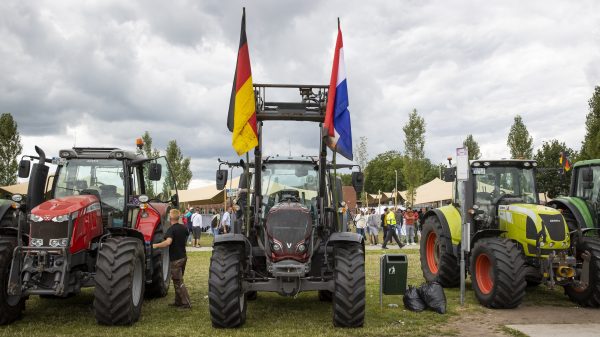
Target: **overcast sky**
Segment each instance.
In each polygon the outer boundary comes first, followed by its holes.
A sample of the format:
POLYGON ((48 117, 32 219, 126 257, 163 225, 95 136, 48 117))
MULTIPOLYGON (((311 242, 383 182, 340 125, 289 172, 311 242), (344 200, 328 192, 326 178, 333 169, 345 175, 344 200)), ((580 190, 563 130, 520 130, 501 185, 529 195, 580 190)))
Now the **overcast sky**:
MULTIPOLYGON (((505 139, 515 114, 521 114, 537 148, 546 140, 557 138, 578 150, 585 132, 584 121, 593 87, 600 84, 600 1, 359 1, 224 1, 220 0, 126 1, 34 1, 4 0, 0 2, 0 112, 11 112, 18 122, 25 153, 32 153, 34 144, 42 146, 51 157, 61 148, 74 146, 113 146, 133 149, 135 139, 148 129, 157 147, 164 150, 169 139, 176 139, 186 156, 192 157, 193 187, 212 184, 218 159, 237 159, 225 124, 239 38, 242 5, 247 7, 247 31, 254 82, 328 84, 336 33, 336 17, 341 17, 354 142, 366 135, 370 157, 387 150, 403 151, 403 126, 411 109, 416 108, 427 122, 426 154, 435 164, 444 161, 470 132, 475 136, 485 157, 509 157, 505 139)), ((317 154, 318 134, 317 125, 282 123, 265 124, 265 149, 268 154, 317 154)))

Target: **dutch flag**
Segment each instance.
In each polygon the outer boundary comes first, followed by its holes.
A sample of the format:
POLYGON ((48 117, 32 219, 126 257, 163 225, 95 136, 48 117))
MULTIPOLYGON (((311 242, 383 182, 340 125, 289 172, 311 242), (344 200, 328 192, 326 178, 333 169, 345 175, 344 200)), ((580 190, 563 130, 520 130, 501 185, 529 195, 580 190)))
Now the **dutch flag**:
POLYGON ((350 160, 353 160, 352 143, 351 124, 350 113, 348 109, 349 104, 342 38, 342 35, 338 20, 338 32, 334 56, 331 79, 330 81, 324 127, 327 139, 327 144, 330 148, 350 160))

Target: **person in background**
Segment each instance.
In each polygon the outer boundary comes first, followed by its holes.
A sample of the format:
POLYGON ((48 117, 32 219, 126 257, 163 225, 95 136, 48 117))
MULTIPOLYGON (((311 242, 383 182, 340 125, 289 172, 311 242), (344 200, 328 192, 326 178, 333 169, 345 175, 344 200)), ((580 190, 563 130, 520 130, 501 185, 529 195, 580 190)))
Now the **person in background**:
POLYGON ((214 208, 210 211, 213 215, 211 222, 210 230, 213 237, 216 237, 219 233, 218 234, 219 229, 220 219, 220 215, 214 208))
POLYGON ((410 245, 415 245, 414 241, 415 231, 415 224, 418 219, 418 214, 415 212, 413 212, 411 207, 408 207, 406 212, 404 215, 405 224, 406 228, 406 233, 409 246, 410 245))
POLYGON ((221 228, 224 234, 228 233, 230 231, 231 225, 231 214, 233 210, 231 206, 228 206, 227 210, 223 215, 221 222, 221 228))
POLYGON ((192 222, 191 218, 194 212, 193 207, 189 207, 189 208, 183 217, 187 219, 186 220, 185 223, 188 230, 187 243, 188 244, 192 245, 193 231, 192 222))
POLYGON ((390 209, 385 216, 385 220, 387 224, 388 228, 386 236, 384 241, 382 245, 382 249, 388 249, 387 246, 387 242, 391 242, 392 238, 395 240, 399 247, 400 249, 404 246, 398 237, 398 236, 395 229, 396 225, 396 222, 395 215, 394 211, 390 209))
POLYGON ((385 220, 386 215, 388 211, 388 210, 386 207, 383 212, 380 216, 380 225, 382 229, 383 238, 384 242, 387 235, 387 231, 388 227, 385 220))
POLYGON ((378 216, 375 211, 375 209, 371 209, 370 215, 369 215, 367 220, 367 224, 369 231, 369 237, 371 245, 377 245, 378 243, 378 216))
POLYGON ((171 276, 175 290, 175 302, 168 305, 186 309, 191 309, 190 296, 183 282, 183 278, 187 261, 186 250, 186 238, 189 232, 185 226, 179 222, 180 215, 180 211, 176 209, 172 209, 169 213, 169 218, 171 225, 167 230, 164 241, 152 245, 152 249, 159 249, 169 247, 169 251, 171 276))
POLYGON ((193 237, 194 241, 193 243, 193 247, 200 248, 200 241, 202 229, 202 216, 199 212, 199 209, 195 209, 194 213, 191 218, 192 222, 193 237))
POLYGON ((402 218, 402 212, 400 208, 401 207, 397 207, 394 212, 396 221, 396 232, 398 236, 402 239, 401 235, 402 231, 402 227, 403 223, 402 218))
POLYGON ((361 235, 364 239, 365 237, 365 231, 367 220, 367 219, 363 211, 361 211, 356 215, 355 219, 356 227, 356 233, 361 235))

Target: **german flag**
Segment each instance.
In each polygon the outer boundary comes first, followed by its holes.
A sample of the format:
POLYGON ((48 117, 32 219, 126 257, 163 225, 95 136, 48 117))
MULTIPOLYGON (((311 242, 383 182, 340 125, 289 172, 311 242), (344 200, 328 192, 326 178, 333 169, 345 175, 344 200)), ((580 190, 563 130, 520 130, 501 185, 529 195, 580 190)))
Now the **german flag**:
POLYGON ((563 172, 567 172, 571 170, 571 161, 570 163, 568 152, 560 152, 560 157, 559 161, 563 170, 563 172))
POLYGON ((241 25, 241 34, 236 66, 233 83, 227 122, 228 128, 232 133, 232 145, 238 155, 242 155, 258 145, 257 124, 255 106, 255 99, 251 73, 251 68, 246 34, 245 21, 245 9, 244 7, 241 25))

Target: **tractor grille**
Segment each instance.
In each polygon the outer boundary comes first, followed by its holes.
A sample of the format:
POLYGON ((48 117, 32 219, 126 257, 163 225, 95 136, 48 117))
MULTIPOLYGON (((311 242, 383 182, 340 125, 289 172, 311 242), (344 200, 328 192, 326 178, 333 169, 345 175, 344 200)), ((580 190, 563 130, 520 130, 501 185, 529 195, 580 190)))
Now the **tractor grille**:
POLYGON ((63 222, 43 221, 41 222, 31 222, 30 228, 31 238, 43 239, 43 246, 49 246, 49 239, 56 239, 67 238, 68 234, 68 222, 63 222))
POLYGON ((552 215, 544 214, 540 214, 541 220, 542 218, 543 223, 547 229, 551 239, 557 241, 561 241, 565 240, 566 236, 565 227, 565 223, 563 218, 561 214, 552 215))

